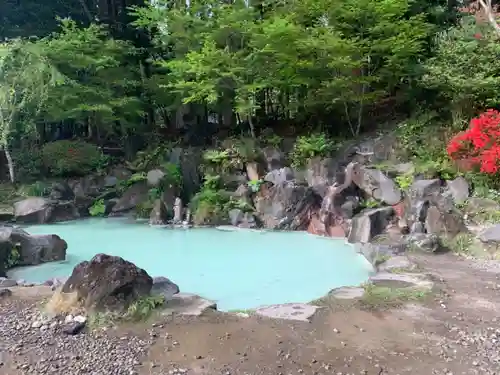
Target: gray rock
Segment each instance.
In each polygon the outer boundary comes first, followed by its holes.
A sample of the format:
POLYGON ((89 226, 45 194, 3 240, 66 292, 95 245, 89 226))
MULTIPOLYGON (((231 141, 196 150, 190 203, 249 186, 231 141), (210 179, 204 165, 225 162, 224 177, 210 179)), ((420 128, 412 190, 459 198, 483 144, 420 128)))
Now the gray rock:
POLYGON ((255 210, 258 218, 265 228, 276 229, 305 230, 309 224, 311 214, 317 210, 321 204, 321 197, 315 193, 313 189, 302 185, 297 185, 293 181, 269 187, 267 193, 258 196, 255 201, 255 210))
POLYGON ((178 285, 174 283, 169 279, 165 277, 154 277, 153 280, 153 285, 150 293, 154 295, 163 295, 165 298, 165 300, 169 300, 176 294, 180 292, 178 285))
POLYGON ((454 236, 460 233, 469 232, 464 222, 462 214, 456 209, 447 210, 442 207, 435 205, 433 205, 428 208, 425 223, 425 228, 427 233, 441 235, 454 236))
POLYGON ((115 176, 114 176, 109 175, 104 178, 104 186, 107 188, 112 188, 116 186, 119 182, 119 179, 115 176))
POLYGON ((158 187, 160 184, 165 175, 165 174, 162 170, 158 169, 152 169, 154 170, 150 170, 147 174, 147 182, 150 187, 158 187))
POLYGON ((354 217, 351 223, 351 229, 348 236, 348 241, 351 243, 368 243, 376 236, 384 232, 394 215, 394 209, 391 207, 383 207, 381 208, 366 210, 354 217))
POLYGON ((120 213, 128 211, 133 209, 139 204, 149 199, 149 188, 146 182, 142 181, 134 184, 127 189, 124 193, 118 200, 112 209, 112 213, 120 213))
POLYGON ((4 277, 0 277, 0 288, 8 288, 13 287, 18 285, 17 281, 12 279, 8 279, 4 277))
POLYGON ((153 205, 153 208, 150 214, 149 223, 151 225, 165 225, 168 221, 170 217, 169 213, 165 204, 161 199, 156 199, 153 205))
MULTIPOLYGON (((332 158, 314 158, 308 161, 305 171, 305 179, 309 187, 327 187, 331 185, 336 182, 342 172, 338 162, 332 158)), ((318 189, 318 192, 323 196, 321 191, 325 189, 318 189)))
POLYGON ((266 161, 267 171, 271 171, 283 168, 286 164, 286 159, 284 153, 280 149, 273 147, 266 147, 262 150, 265 161, 266 161))
POLYGON ((57 235, 31 235, 25 231, 19 228, 9 227, 0 227, 0 254, 2 251, 12 251, 13 246, 17 246, 20 254, 20 265, 35 265, 47 262, 64 260, 66 256, 67 243, 57 235))
POLYGON ((163 315, 169 315, 176 314, 188 316, 199 316, 203 314, 208 311, 215 310, 218 308, 215 302, 204 298, 197 295, 186 293, 179 293, 172 296, 173 297, 166 302, 163 308, 163 315))
POLYGON ((244 214, 242 210, 238 209, 231 209, 229 212, 229 216, 231 223, 231 225, 236 226, 243 220, 244 214))
POLYGON ((406 242, 412 250, 420 251, 428 253, 434 253, 440 250, 440 245, 438 236, 431 234, 415 233, 410 235, 406 238, 406 242))
POLYGON ((282 167, 284 168, 276 169, 272 170, 265 175, 264 180, 264 181, 272 183, 274 185, 282 184, 282 183, 293 180, 294 178, 294 174, 292 170, 288 167, 282 167))
POLYGON ((0 298, 6 298, 12 296, 12 291, 9 289, 3 288, 5 289, 0 289, 0 298))
POLYGON ((487 243, 491 243, 500 242, 500 224, 496 224, 492 226, 483 230, 478 236, 481 241, 487 243))
POLYGON ((66 181, 62 181, 64 182, 57 182, 52 185, 49 197, 52 199, 57 200, 65 200, 65 201, 74 199, 75 195, 73 191, 66 181))
POLYGON ((470 188, 469 184, 465 178, 459 176, 453 180, 447 181, 447 186, 452 196, 455 203, 462 203, 466 201, 469 197, 470 193, 470 188))
POLYGON ((263 306, 255 310, 255 314, 265 317, 275 319, 293 320, 309 322, 310 320, 319 308, 318 306, 306 304, 298 303, 289 303, 287 304, 273 305, 267 306, 263 306))
POLYGON ((355 184, 368 195, 379 201, 381 201, 389 205, 394 205, 400 202, 403 198, 402 192, 393 180, 380 171, 379 170, 367 168, 359 164, 356 164, 353 169, 352 176, 354 185, 355 184))
POLYGON ((413 182, 409 189, 408 194, 412 200, 421 199, 433 195, 441 193, 441 182, 439 179, 435 179, 429 180, 423 179, 421 180, 417 180, 413 182))
POLYGON ((52 222, 71 220, 81 217, 81 214, 74 202, 75 201, 59 201, 51 199, 38 197, 31 197, 15 203, 14 206, 14 218, 17 223, 38 224, 42 224, 52 222))

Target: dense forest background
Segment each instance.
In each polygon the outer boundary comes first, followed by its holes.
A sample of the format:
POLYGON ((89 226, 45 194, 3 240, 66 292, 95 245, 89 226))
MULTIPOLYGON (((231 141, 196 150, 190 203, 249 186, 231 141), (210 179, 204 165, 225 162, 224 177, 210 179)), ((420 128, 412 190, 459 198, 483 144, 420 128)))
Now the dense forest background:
POLYGON ((446 160, 445 144, 441 143, 434 153, 424 137, 438 133, 441 141, 450 133, 463 129, 472 117, 487 108, 496 108, 499 102, 500 70, 498 34, 490 24, 478 22, 464 9, 470 5, 442 0, 310 0, 287 2, 278 0, 218 1, 212 0, 170 1, 157 0, 152 4, 138 0, 5 0, 0 5, 0 115, 0 143, 12 167, 11 180, 27 178, 41 170, 37 160, 62 155, 53 145, 55 140, 80 139, 129 159, 139 150, 164 142, 188 145, 207 145, 229 136, 254 138, 267 134, 283 137, 322 133, 335 140, 357 137, 395 123, 405 123, 403 139, 412 155, 436 164, 446 160))

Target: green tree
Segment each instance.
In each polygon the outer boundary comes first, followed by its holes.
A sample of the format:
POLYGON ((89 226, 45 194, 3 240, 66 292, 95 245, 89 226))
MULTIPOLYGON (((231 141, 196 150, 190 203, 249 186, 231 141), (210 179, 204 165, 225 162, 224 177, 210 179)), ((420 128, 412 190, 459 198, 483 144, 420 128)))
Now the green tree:
POLYGON ((481 109, 498 106, 500 102, 500 61, 498 57, 500 53, 500 48, 496 31, 487 25, 477 25, 473 18, 466 18, 457 26, 438 35, 436 39, 436 55, 425 63, 425 69, 426 73, 423 77, 422 82, 425 87, 435 90, 450 110, 451 114, 455 117, 455 124, 460 125, 463 119, 468 119, 481 109))
POLYGON ((37 44, 20 40, 15 40, 0 44, 0 146, 5 153, 9 168, 10 182, 15 183, 15 172, 10 150, 10 143, 14 134, 18 132, 28 133, 33 129, 34 119, 42 110, 48 99, 50 89, 57 86, 61 79, 60 75, 43 53, 37 44))
POLYGON ((104 25, 92 24, 88 27, 79 27, 73 20, 61 20, 61 31, 37 42, 37 46, 43 50, 49 60, 65 77, 64 83, 53 88, 49 94, 50 98, 43 113, 45 121, 60 121, 69 119, 87 125, 89 138, 95 134, 99 139, 111 131, 114 125, 118 122, 122 134, 141 123, 143 112, 143 104, 141 98, 142 85, 138 66, 133 59, 136 49, 128 42, 115 39, 110 36, 104 25))

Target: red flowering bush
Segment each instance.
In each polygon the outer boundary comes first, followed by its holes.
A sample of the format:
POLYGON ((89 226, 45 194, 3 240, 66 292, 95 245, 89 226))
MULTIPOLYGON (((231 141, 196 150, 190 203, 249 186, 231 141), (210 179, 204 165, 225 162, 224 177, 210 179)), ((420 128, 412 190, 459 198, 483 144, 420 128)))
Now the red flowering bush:
POLYGON ((500 112, 493 110, 488 110, 478 117, 471 120, 469 127, 466 131, 458 133, 450 141, 447 148, 448 155, 455 161, 461 161, 466 160, 468 165, 490 175, 495 174, 500 170, 500 112))
POLYGON ((42 151, 42 159, 45 168, 50 171, 52 175, 57 176, 84 175, 93 171, 100 163, 103 157, 101 151, 94 145, 81 141, 62 140, 44 144, 42 151))

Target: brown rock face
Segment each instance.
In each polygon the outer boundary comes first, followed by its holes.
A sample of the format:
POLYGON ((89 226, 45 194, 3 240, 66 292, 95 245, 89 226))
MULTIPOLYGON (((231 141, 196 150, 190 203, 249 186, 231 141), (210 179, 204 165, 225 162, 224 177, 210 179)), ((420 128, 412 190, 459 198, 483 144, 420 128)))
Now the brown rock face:
POLYGON ((111 256, 104 254, 98 254, 89 261, 85 261, 77 265, 74 269, 71 275, 62 288, 62 293, 77 293, 78 299, 86 308, 122 310, 135 300, 150 293, 152 287, 153 281, 146 271, 125 260, 121 257, 111 256))

